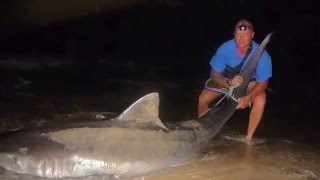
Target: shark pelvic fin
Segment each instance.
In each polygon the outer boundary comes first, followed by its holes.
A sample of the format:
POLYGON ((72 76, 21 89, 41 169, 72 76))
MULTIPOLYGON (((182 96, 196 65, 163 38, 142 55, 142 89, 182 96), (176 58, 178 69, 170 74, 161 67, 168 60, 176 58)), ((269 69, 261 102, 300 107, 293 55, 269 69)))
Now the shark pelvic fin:
POLYGON ((157 93, 151 93, 144 96, 135 102, 118 116, 116 119, 120 121, 131 121, 133 120, 140 123, 151 123, 156 125, 164 129, 168 130, 168 129, 161 121, 159 117, 159 94, 157 93))

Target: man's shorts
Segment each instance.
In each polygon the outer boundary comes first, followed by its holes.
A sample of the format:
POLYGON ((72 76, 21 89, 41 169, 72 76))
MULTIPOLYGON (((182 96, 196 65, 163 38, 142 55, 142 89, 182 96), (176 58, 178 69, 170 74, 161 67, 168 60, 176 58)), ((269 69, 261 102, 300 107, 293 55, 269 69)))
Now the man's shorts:
POLYGON ((229 89, 228 89, 225 87, 223 87, 219 85, 210 79, 208 79, 205 83, 205 89, 209 90, 210 91, 224 94, 228 94, 227 93, 229 89))
MULTIPOLYGON (((210 79, 208 79, 205 83, 205 89, 209 90, 209 91, 225 94, 227 94, 229 90, 229 88, 224 87, 216 83, 210 79)), ((257 80, 254 79, 251 79, 250 82, 250 83, 257 80)))

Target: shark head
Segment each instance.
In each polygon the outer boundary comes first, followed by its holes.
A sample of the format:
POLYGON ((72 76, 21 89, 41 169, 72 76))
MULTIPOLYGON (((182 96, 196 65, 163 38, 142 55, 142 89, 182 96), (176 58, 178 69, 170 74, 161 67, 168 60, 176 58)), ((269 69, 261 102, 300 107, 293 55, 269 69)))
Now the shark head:
POLYGON ((1 166, 6 168, 8 170, 12 170, 18 172, 22 171, 21 170, 19 155, 14 153, 0 153, 0 158, 1 166))

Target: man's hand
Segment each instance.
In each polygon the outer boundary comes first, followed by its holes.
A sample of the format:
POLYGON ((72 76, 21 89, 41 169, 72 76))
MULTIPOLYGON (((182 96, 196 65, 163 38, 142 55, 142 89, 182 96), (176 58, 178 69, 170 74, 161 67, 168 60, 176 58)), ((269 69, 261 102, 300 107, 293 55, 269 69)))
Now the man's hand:
POLYGON ((238 76, 235 76, 232 80, 230 84, 231 86, 236 87, 240 86, 243 82, 243 80, 242 76, 236 75, 238 76))
POLYGON ((237 105, 236 109, 243 109, 249 106, 250 98, 248 95, 243 97, 242 97, 238 99, 238 107, 237 105))

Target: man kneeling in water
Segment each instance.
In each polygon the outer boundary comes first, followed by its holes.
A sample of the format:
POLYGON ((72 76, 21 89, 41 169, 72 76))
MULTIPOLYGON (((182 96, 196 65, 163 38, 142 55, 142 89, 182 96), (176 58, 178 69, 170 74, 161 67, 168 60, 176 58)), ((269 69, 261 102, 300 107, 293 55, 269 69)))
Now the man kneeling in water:
MULTIPOLYGON (((252 40, 254 36, 254 28, 251 22, 245 19, 244 19, 237 22, 234 29, 234 38, 222 44, 210 61, 211 69, 210 79, 206 83, 205 87, 200 94, 198 101, 198 115, 201 115, 207 111, 214 100, 223 94, 222 88, 236 87, 242 84, 243 78, 236 74, 228 73, 228 70, 234 70, 242 67, 242 62, 254 52, 255 52, 259 45, 252 40), (212 84, 214 81, 215 87, 212 84)), ((251 141, 256 130, 262 118, 266 101, 266 95, 265 91, 268 85, 268 81, 272 74, 272 66, 271 59, 267 51, 264 51, 258 63, 253 77, 248 87, 248 92, 245 96, 238 99, 239 105, 238 103, 237 109, 245 109, 252 101, 252 105, 249 117, 249 123, 245 140, 251 141)))

